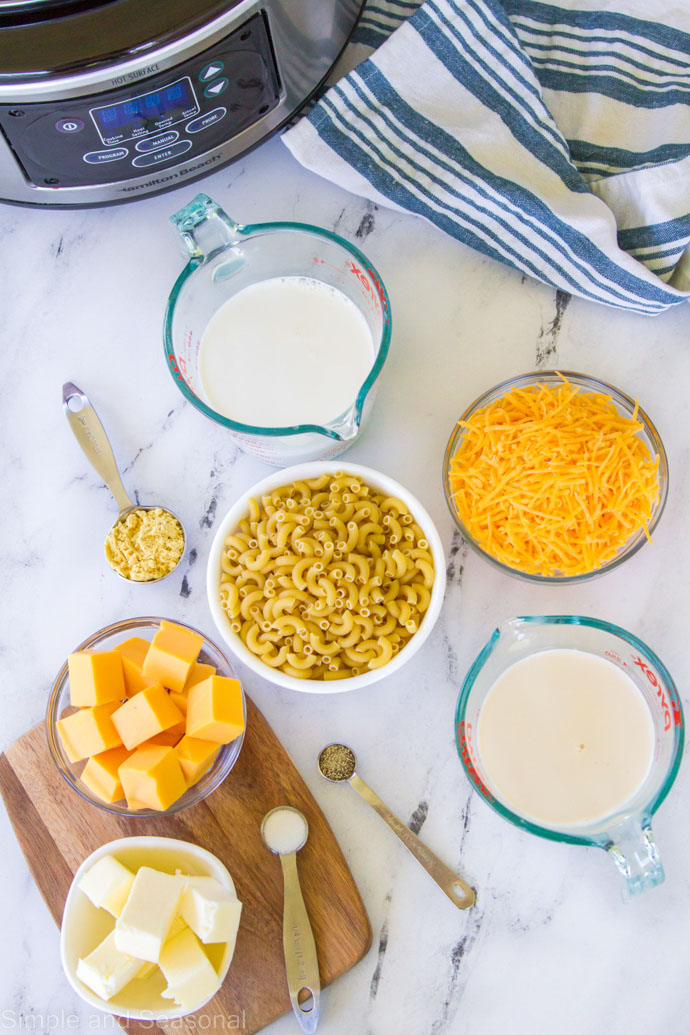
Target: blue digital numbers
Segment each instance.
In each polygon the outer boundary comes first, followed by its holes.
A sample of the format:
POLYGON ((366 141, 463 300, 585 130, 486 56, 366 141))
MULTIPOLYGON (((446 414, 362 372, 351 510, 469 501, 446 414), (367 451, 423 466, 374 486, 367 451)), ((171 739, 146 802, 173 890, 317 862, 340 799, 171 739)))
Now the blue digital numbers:
MULTIPOLYGON (((114 130, 121 130, 120 138, 124 138, 129 131, 146 129, 142 122, 159 119, 163 116, 170 116, 179 109, 183 109, 190 101, 189 92, 185 81, 181 80, 168 86, 161 90, 105 108, 95 109, 94 114, 102 129, 112 134, 114 130)), ((169 124, 168 118, 165 124, 169 124)))
POLYGON ((167 99, 174 104, 179 103, 182 99, 186 97, 186 91, 182 82, 169 86, 166 91, 167 99))

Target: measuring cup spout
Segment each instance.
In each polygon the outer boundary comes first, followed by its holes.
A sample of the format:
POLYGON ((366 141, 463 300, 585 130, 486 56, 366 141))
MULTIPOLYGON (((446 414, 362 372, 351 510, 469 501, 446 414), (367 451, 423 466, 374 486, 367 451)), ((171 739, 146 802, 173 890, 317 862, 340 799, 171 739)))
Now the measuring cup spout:
POLYGON ((607 833, 609 839, 604 845, 625 880, 625 884, 622 890, 623 901, 627 901, 643 892, 664 883, 665 875, 648 817, 635 815, 626 819, 607 833))
POLYGON ((336 421, 329 425, 328 429, 335 437, 344 442, 349 442, 355 439, 358 435, 362 414, 360 409, 356 403, 336 421))
POLYGON ((192 258, 204 259, 210 258, 222 249, 237 243, 241 232, 241 226, 224 212, 222 208, 207 195, 200 193, 186 206, 171 216, 170 220, 178 230, 192 258))

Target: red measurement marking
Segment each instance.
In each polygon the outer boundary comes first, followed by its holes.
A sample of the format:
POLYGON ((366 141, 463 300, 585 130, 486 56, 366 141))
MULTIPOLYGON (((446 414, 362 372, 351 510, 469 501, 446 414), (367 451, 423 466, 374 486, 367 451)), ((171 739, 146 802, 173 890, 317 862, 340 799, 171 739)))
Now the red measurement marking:
POLYGON ((172 366, 174 372, 178 380, 186 383, 185 379, 181 372, 179 367, 174 353, 168 354, 168 358, 172 366))
POLYGON ((371 268, 367 268, 367 271, 375 286, 384 312, 388 312, 388 302, 382 284, 371 268))
POLYGON ((483 796, 490 802, 494 800, 492 795, 481 779, 474 765, 472 757, 472 724, 464 721, 456 724, 456 732, 462 758, 469 776, 472 781, 483 796))
POLYGON ((671 706, 670 706, 663 688, 652 669, 638 656, 632 656, 633 664, 643 672, 650 684, 655 690, 664 715, 664 731, 670 730, 672 724, 671 707, 673 710, 673 724, 678 726, 682 725, 682 717, 680 707, 678 703, 671 700, 671 706))

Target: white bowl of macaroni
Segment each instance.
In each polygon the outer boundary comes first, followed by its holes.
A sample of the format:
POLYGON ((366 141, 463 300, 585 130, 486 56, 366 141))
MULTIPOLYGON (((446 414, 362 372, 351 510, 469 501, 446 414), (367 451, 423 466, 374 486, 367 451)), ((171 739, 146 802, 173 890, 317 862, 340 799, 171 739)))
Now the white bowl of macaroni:
POLYGON ((207 589, 210 609, 221 636, 236 656, 258 675, 286 688, 313 693, 329 693, 365 687, 399 670, 423 645, 438 618, 445 591, 445 559, 441 540, 431 518, 419 501, 397 481, 368 467, 336 461, 305 463, 275 472, 252 487, 229 510, 216 532, 208 560, 207 589))

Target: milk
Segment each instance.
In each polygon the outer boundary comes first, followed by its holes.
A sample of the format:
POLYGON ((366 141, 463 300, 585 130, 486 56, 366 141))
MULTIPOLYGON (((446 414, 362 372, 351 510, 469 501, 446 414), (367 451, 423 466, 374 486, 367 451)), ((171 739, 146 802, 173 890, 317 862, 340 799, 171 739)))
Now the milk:
POLYGON ((353 403, 374 362, 374 344, 366 320, 356 305, 342 291, 315 279, 304 277, 277 277, 250 285, 226 301, 212 317, 201 338, 199 365, 202 388, 212 409, 238 422, 263 427, 281 427, 309 423, 326 425, 347 410, 353 403))
POLYGON ((498 798, 515 812, 538 823, 561 827, 593 823, 618 810, 635 795, 651 768, 654 746, 654 727, 648 706, 632 679, 618 666, 599 656, 571 649, 554 649, 532 655, 513 664, 493 684, 481 709, 478 722, 478 749, 489 783, 498 798))

